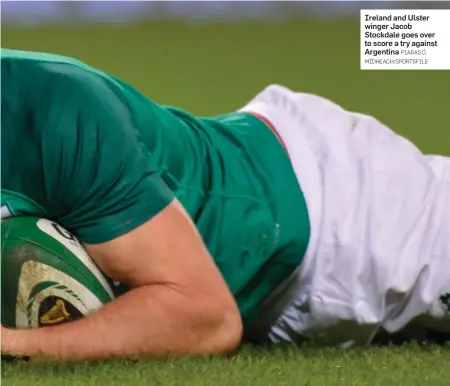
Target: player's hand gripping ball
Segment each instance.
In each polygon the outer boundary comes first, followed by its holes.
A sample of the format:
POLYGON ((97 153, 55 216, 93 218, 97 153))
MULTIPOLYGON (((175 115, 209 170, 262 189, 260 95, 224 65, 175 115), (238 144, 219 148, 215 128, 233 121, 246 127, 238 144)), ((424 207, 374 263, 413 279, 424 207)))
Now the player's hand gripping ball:
POLYGON ((82 317, 94 311, 114 298, 113 292, 108 281, 88 255, 80 243, 71 233, 52 221, 30 217, 13 217, 1 221, 1 322, 3 326, 13 328, 35 328, 60 324, 82 317))

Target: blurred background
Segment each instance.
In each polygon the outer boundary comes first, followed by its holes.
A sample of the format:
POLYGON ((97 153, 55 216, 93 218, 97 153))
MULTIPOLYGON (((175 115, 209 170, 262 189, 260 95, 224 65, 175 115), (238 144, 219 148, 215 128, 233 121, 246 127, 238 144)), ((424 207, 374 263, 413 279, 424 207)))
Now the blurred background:
POLYGON ((359 9, 379 8, 450 8, 450 2, 363 2, 359 1, 303 2, 182 2, 154 1, 150 2, 118 1, 114 2, 2 1, 2 46, 17 49, 51 52, 75 57, 125 80, 159 103, 175 105, 200 115, 212 115, 230 111, 243 105, 268 84, 279 83, 294 89, 323 95, 352 110, 374 115, 398 132, 413 140, 426 152, 450 154, 450 71, 360 71, 359 66, 359 9))

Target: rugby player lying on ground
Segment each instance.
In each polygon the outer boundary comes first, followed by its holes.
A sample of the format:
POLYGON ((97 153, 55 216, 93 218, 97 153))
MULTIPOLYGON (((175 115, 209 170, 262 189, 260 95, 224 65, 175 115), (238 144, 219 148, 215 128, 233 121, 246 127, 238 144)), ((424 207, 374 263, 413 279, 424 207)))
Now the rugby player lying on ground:
POLYGON ((450 332, 450 317, 446 294, 450 292, 450 158, 424 155, 412 144, 369 116, 348 112, 324 98, 273 85, 265 89, 241 110, 213 118, 199 118, 174 108, 159 106, 120 80, 71 59, 52 55, 2 50, 2 202, 12 214, 51 218, 74 233, 84 244, 88 252, 105 274, 131 287, 130 291, 86 318, 58 326, 22 331, 2 328, 2 349, 13 354, 47 356, 75 360, 144 354, 149 356, 226 353, 235 350, 243 339, 263 343, 314 341, 345 346, 368 344, 381 333, 396 333, 413 324, 412 338, 421 331, 450 332))

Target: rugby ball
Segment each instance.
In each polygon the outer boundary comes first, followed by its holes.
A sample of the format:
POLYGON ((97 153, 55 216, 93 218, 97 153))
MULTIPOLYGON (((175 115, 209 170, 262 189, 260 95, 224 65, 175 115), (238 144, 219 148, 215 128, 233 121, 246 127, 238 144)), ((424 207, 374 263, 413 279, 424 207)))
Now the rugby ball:
POLYGON ((24 329, 55 325, 80 318, 96 310, 115 298, 110 283, 88 255, 79 241, 69 232, 58 224, 49 220, 31 217, 13 217, 1 221, 1 322, 3 326, 24 329))

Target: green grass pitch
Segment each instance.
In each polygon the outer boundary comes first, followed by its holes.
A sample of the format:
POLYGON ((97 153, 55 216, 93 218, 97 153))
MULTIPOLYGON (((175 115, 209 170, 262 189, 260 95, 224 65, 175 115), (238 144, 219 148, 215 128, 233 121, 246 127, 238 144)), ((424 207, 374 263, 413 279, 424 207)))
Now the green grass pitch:
POLYGON ((421 348, 417 344, 404 347, 375 348, 350 350, 332 349, 286 349, 269 350, 245 348, 241 353, 229 358, 184 359, 166 362, 158 361, 112 362, 84 364, 35 364, 19 363, 14 365, 4 364, 2 371, 2 386, 46 386, 50 385, 67 386, 95 386, 99 385, 118 386, 158 386, 162 385, 179 386, 272 386, 303 385, 388 386, 409 385, 413 386, 434 385, 448 385, 450 354, 450 348, 430 347, 421 348))
MULTIPOLYGON (((288 22, 240 24, 232 26, 222 24, 186 26, 171 22, 158 22, 126 27, 59 27, 25 30, 2 28, 2 47, 54 52, 74 56, 130 82, 157 102, 176 105, 201 115, 218 114, 240 107, 262 88, 271 83, 280 83, 295 89, 324 95, 342 104, 345 108, 374 115, 398 132, 417 143, 424 152, 450 155, 450 131, 448 113, 450 102, 450 71, 359 71, 359 27, 356 21, 314 21, 299 19, 288 22)), ((421 347, 413 344, 401 347, 374 347, 352 350, 313 348, 284 348, 273 350, 246 347, 237 355, 227 358, 185 359, 165 362, 144 360, 81 364, 29 363, 2 364, 2 381, 5 386, 71 385, 78 386, 101 385, 184 385, 227 385, 382 385, 446 385, 450 383, 450 347, 430 346, 421 347)))

